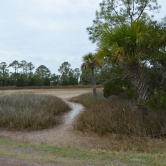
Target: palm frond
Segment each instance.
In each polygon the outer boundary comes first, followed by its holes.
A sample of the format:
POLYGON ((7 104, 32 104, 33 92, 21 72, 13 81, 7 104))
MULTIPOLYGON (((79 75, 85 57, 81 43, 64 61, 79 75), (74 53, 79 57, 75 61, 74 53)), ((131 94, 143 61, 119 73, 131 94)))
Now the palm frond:
POLYGON ((83 57, 83 65, 82 63, 81 68, 82 70, 88 68, 88 67, 92 69, 94 69, 96 67, 101 67, 100 63, 95 56, 96 55, 94 55, 91 53, 88 54, 84 56, 83 57))

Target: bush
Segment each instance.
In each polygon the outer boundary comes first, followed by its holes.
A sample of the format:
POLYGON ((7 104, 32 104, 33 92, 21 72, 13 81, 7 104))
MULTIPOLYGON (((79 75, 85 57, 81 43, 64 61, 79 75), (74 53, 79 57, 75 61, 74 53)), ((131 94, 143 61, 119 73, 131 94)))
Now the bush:
POLYGON ((104 97, 108 98, 109 97, 112 95, 124 95, 128 98, 133 98, 135 97, 134 92, 134 91, 130 82, 131 81, 125 80, 124 80, 121 78, 115 78, 117 79, 113 79, 108 81, 104 83, 104 87, 103 91, 104 93, 104 97))
POLYGON ((166 94, 160 94, 160 95, 156 93, 157 94, 153 94, 150 98, 145 101, 144 100, 144 105, 147 105, 145 106, 153 109, 157 109, 158 108, 162 109, 166 111, 166 94))
POLYGON ((115 80, 110 80, 104 83, 104 88, 103 93, 104 91, 104 97, 110 97, 112 95, 117 95, 123 92, 123 90, 122 86, 118 86, 119 79, 113 79, 115 80))
POLYGON ((47 76, 44 80, 44 86, 50 86, 50 80, 47 76))
POLYGON ((1 95, 0 98, 0 127, 2 128, 15 129, 43 129, 57 124, 58 122, 58 118, 57 116, 69 110, 69 108, 67 104, 60 99, 54 96, 45 95, 37 94, 25 94, 17 93, 19 94, 1 95))
POLYGON ((137 110, 134 108, 135 104, 133 101, 125 99, 121 97, 117 96, 113 96, 107 99, 99 95, 97 100, 93 99, 92 95, 90 94, 85 94, 80 96, 74 100, 82 104, 86 107, 86 109, 78 118, 76 126, 77 126, 77 129, 82 130, 82 131, 87 129, 101 134, 108 133, 124 134, 138 136, 164 137, 166 136, 166 112, 158 110, 156 111, 149 110, 148 113, 144 119, 141 111, 137 110))

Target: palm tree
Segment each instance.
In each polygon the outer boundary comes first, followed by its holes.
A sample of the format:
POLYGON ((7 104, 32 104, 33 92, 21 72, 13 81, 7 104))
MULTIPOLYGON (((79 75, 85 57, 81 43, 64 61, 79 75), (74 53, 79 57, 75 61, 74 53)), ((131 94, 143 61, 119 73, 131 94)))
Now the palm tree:
POLYGON ((87 68, 90 68, 92 73, 92 80, 93 94, 94 98, 98 97, 97 96, 96 87, 95 72, 95 69, 98 65, 98 67, 100 66, 96 59, 95 60, 95 56, 91 53, 88 54, 84 56, 83 57, 83 62, 81 66, 82 71, 83 70, 87 68))
POLYGON ((102 59, 106 56, 109 56, 113 63, 120 65, 123 65, 123 67, 128 73, 128 75, 135 89, 136 95, 139 103, 140 98, 141 99, 146 99, 148 95, 148 88, 146 82, 147 81, 145 78, 144 73, 141 67, 142 64, 141 64, 144 59, 145 61, 145 55, 142 51, 143 46, 146 39, 147 31, 148 31, 148 27, 144 22, 140 22, 136 21, 138 22, 133 22, 130 24, 124 24, 120 26, 118 26, 112 29, 108 29, 102 34, 101 39, 98 44, 99 48, 97 56, 97 58, 102 59))

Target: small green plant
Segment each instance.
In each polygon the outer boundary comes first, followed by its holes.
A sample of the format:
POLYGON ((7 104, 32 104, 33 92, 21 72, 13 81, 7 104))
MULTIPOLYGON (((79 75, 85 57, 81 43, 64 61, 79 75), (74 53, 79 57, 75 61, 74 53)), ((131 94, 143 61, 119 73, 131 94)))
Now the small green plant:
POLYGON ((0 127, 2 128, 15 129, 40 129, 47 128, 51 126, 56 125, 58 122, 58 115, 62 114, 70 109, 66 103, 60 99, 54 96, 26 93, 16 93, 18 94, 1 95, 0 98, 0 127))

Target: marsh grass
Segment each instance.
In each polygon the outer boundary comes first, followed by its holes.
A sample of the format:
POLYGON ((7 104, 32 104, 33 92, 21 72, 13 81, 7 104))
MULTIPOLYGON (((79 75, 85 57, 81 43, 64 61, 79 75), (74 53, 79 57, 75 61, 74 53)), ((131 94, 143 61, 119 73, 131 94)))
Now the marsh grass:
POLYGON ((99 134, 110 133, 120 134, 132 136, 140 136, 161 137, 165 137, 166 135, 166 112, 164 111, 152 111, 150 110, 146 116, 145 119, 143 119, 141 111, 135 109, 135 104, 133 101, 124 99, 124 98, 117 96, 113 96, 107 99, 103 97, 102 98, 102 94, 99 94, 97 99, 93 99, 93 98, 92 94, 84 94, 80 96, 72 99, 72 101, 78 102, 82 104, 86 107, 85 111, 78 117, 76 126, 78 130, 84 131, 87 130, 91 130, 99 134))
POLYGON ((68 105, 63 101, 61 99, 54 96, 44 95, 40 94, 26 93, 13 93, 15 94, 10 94, 0 95, 0 127, 2 128, 15 129, 43 129, 57 124, 58 122, 58 116, 67 111, 70 109, 68 105))

